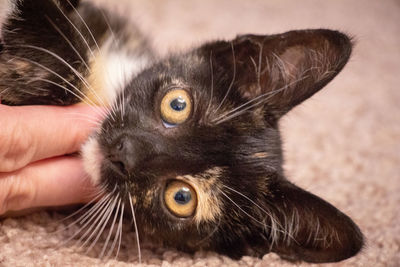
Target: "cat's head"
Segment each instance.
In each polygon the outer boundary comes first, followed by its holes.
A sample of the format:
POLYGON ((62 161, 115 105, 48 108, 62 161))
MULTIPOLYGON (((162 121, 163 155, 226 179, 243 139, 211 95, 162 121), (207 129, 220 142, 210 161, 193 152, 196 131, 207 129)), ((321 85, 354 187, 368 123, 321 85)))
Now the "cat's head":
POLYGON ((339 32, 324 30, 307 30, 267 36, 245 35, 230 41, 219 41, 206 44, 186 54, 175 55, 151 66, 130 81, 114 105, 115 110, 106 118, 99 133, 87 143, 83 150, 87 165, 95 170, 94 181, 105 186, 109 192, 131 202, 138 222, 139 231, 170 246, 191 251, 200 248, 215 250, 236 257, 248 254, 260 256, 272 250, 286 257, 316 262, 340 260, 356 254, 362 245, 362 237, 358 228, 348 217, 326 202, 288 182, 283 176, 281 143, 277 125, 280 117, 323 87, 342 69, 350 56, 351 44, 349 38, 339 32))
MULTIPOLYGON (((122 211, 134 213, 139 236, 145 235, 166 245, 189 251, 200 249, 213 250, 236 258, 246 255, 260 256, 272 251, 288 259, 314 262, 339 261, 355 254, 362 248, 363 240, 361 232, 351 219, 323 200, 299 188, 285 179, 282 169, 282 153, 278 122, 283 115, 318 91, 337 75, 349 59, 352 45, 350 39, 342 33, 328 30, 303 30, 274 35, 242 35, 230 41, 210 42, 187 53, 174 55, 150 65, 138 74, 127 78, 127 82, 114 100, 112 108, 99 129, 85 144, 82 151, 85 166, 94 184, 106 190, 104 197, 92 211, 115 223, 116 217, 110 213, 115 208, 121 217, 122 211)), ((61 104, 73 102, 86 85, 84 79, 96 71, 94 67, 107 65, 107 61, 96 63, 96 57, 91 57, 88 47, 102 46, 101 40, 109 25, 98 14, 90 14, 90 7, 77 7, 78 3, 62 4, 48 0, 41 0, 42 10, 30 1, 14 1, 12 17, 2 31, 2 46, 0 77, 0 85, 13 84, 13 90, 1 91, 6 102, 13 104, 61 104), (87 25, 95 27, 94 36, 90 36, 87 25), (81 37, 73 26, 85 34, 81 37), (59 55, 71 68, 54 55, 59 55), (83 18, 77 16, 76 6, 83 18)), ((121 60, 134 62, 137 58, 126 54, 121 60)))

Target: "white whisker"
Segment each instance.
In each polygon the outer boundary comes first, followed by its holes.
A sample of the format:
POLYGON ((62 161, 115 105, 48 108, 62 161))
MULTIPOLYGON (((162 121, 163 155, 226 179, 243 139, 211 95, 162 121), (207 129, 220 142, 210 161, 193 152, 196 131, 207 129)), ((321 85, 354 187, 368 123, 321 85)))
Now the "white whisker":
POLYGON ((271 225, 267 225, 265 222, 265 218, 263 221, 260 221, 250 214, 243 209, 235 202, 225 193, 221 191, 220 192, 227 198, 241 211, 255 221, 263 226, 264 229, 269 229, 270 239, 271 237, 271 242, 270 247, 272 248, 273 244, 277 242, 278 240, 278 233, 284 234, 283 235, 283 240, 287 239, 285 238, 289 238, 292 240, 297 243, 292 233, 293 232, 287 231, 287 227, 286 223, 284 228, 271 213, 267 211, 252 200, 250 198, 234 189, 224 185, 224 187, 235 193, 243 197, 258 208, 259 208, 259 210, 265 213, 269 219, 269 221, 271 225))
MULTIPOLYGON (((95 204, 84 214, 77 219, 73 222, 66 226, 65 228, 68 228, 80 222, 82 223, 87 220, 85 219, 90 216, 91 216, 92 213, 99 209, 102 204, 108 200, 115 191, 116 187, 115 186, 113 192, 109 193, 104 196, 95 204)), ((104 192, 105 188, 103 188, 105 187, 101 188, 102 192, 104 192)), ((77 213, 76 211, 75 213, 77 213)), ((69 217, 71 217, 70 215, 69 217)))
POLYGON ((101 13, 107 26, 110 31, 111 34, 115 45, 116 44, 118 43, 118 39, 117 39, 115 34, 109 22, 107 17, 104 13, 103 10, 100 10, 101 13))
POLYGON ((131 209, 131 211, 133 219, 135 231, 136 236, 137 246, 138 252, 139 264, 141 264, 141 252, 139 236, 137 224, 134 210, 132 201, 132 197, 130 193, 129 194, 129 201, 131 209))
MULTIPOLYGON (((266 210, 254 201, 242 193, 228 186, 224 185, 222 186, 224 187, 231 191, 236 193, 241 196, 247 200, 255 206, 260 210, 266 214, 270 219, 271 221, 276 220, 270 212, 266 210)), ((282 226, 278 223, 280 222, 275 222, 281 227, 282 229, 282 226)))
MULTIPOLYGON (((83 214, 72 222, 70 223, 62 229, 57 231, 56 230, 56 234, 58 232, 64 231, 64 230, 84 221, 86 221, 86 219, 99 209, 101 208, 101 207, 107 199, 109 197, 107 196, 105 197, 104 197, 90 208, 87 212, 83 214)), ((81 209, 66 218, 65 219, 69 218, 77 214, 80 210, 84 210, 83 209, 82 207, 81 209)), ((87 206, 89 204, 88 202, 87 206)))
POLYGON ((263 43, 259 44, 260 47, 259 56, 258 68, 256 74, 257 72, 257 81, 258 87, 261 91, 261 72, 262 60, 262 56, 263 50, 264 40, 263 43))
POLYGON ((223 122, 227 121, 242 114, 248 110, 252 108, 262 104, 267 101, 276 94, 285 90, 291 86, 307 78, 309 76, 305 76, 284 86, 280 88, 260 95, 239 106, 224 114, 213 120, 213 123, 219 124, 223 122), (253 104, 251 103, 256 102, 253 104), (239 109, 244 108, 241 110, 239 109), (251 104, 253 105, 248 105, 251 104))
MULTIPOLYGON (((101 51, 97 42, 90 28, 85 21, 81 15, 72 4, 69 0, 67 0, 68 4, 72 7, 74 11, 80 19, 86 28, 88 30, 89 34, 94 42, 99 52, 101 51)), ((87 41, 79 30, 74 26, 72 22, 71 23, 80 35, 82 39, 83 39, 90 51, 93 57, 94 57, 93 53, 90 47, 90 46, 87 41)))
MULTIPOLYGON (((266 221, 261 221, 256 218, 247 212, 234 201, 225 193, 222 191, 220 191, 222 195, 226 197, 230 202, 236 206, 239 210, 252 219, 256 222, 260 224, 265 229, 270 229, 270 233, 270 235, 274 236, 273 237, 277 238, 277 237, 276 233, 280 232, 281 233, 284 235, 285 235, 289 234, 283 230, 277 228, 273 222, 275 221, 270 218, 271 222, 271 225, 268 225, 264 222, 266 221), (273 233, 271 233, 271 232, 275 232, 273 233)), ((271 246, 274 242, 278 242, 277 241, 276 239, 272 239, 271 242, 271 246)))
POLYGON ((92 208, 90 212, 87 213, 91 215, 85 215, 84 218, 80 219, 77 220, 68 226, 69 227, 79 222, 82 223, 86 222, 81 228, 65 241, 60 245, 62 246, 66 244, 74 238, 95 218, 96 218, 97 214, 99 214, 104 208, 107 204, 109 200, 109 197, 102 199, 101 205, 100 203, 96 208, 92 208), (90 218, 89 219, 89 220, 86 219, 90 218))
POLYGON ((70 47, 80 59, 83 64, 84 64, 86 68, 89 72, 90 74, 91 70, 90 68, 82 56, 72 43, 68 38, 54 22, 46 15, 44 15, 49 22, 58 33, 60 34, 70 47))
MULTIPOLYGON (((67 1, 79 18, 87 30, 93 41, 99 53, 103 53, 102 52, 96 39, 93 34, 93 33, 88 25, 77 9, 75 8, 69 0, 67 0, 67 1)), ((71 24, 76 30, 79 34, 87 46, 93 58, 95 57, 91 48, 86 39, 82 34, 70 20, 64 15, 71 24)), ((97 93, 93 90, 92 92, 94 95, 104 107, 106 105, 103 100, 99 97, 97 93)), ((116 113, 113 107, 111 107, 111 113, 113 113, 116 117, 116 113)), ((102 13, 108 26, 110 26, 109 25, 104 14, 102 13)), ((113 120, 114 120, 114 115, 110 114, 113 120)))
POLYGON ((78 113, 70 112, 71 113, 67 113, 67 115, 71 115, 71 116, 80 120, 83 120, 95 125, 97 127, 101 127, 102 125, 102 121, 95 117, 87 114, 78 113))
POLYGON ((229 200, 241 211, 246 215, 249 216, 249 217, 263 226, 267 227, 267 225, 263 222, 260 221, 244 210, 235 202, 225 193, 222 191, 219 192, 223 195, 229 200))
MULTIPOLYGON (((43 69, 56 76, 62 80, 74 89, 79 93, 86 97, 79 89, 59 74, 39 63, 35 61, 25 58, 17 56, 14 56, 14 58, 17 58, 31 63, 43 69)), ((58 86, 63 89, 72 94, 80 100, 85 103, 94 108, 96 105, 88 98, 84 99, 71 90, 66 88, 66 87, 52 81, 45 79, 37 78, 34 80, 40 80, 51 83, 52 84, 58 86)), ((98 107, 98 111, 103 117, 107 117, 108 114, 103 110, 99 108, 98 107)))
MULTIPOLYGON (((70 19, 65 14, 60 7, 56 4, 56 5, 60 11, 75 30, 79 35, 87 47, 93 58, 95 58, 93 51, 90 46, 88 42, 82 33, 70 19)), ((96 46, 100 54, 101 51, 97 42, 92 32, 80 14, 72 4, 69 0, 66 0, 80 19, 88 31, 96 46)), ((106 106, 104 102, 98 95, 95 90, 91 90, 91 91, 96 98, 101 104, 101 105, 106 106)), ((49 18, 48 19, 56 29, 64 38, 69 43, 70 43, 68 39, 49 18)), ((87 68, 90 74, 92 72, 91 70, 81 57, 83 62, 87 68)), ((79 56, 81 55, 76 51, 76 50, 72 44, 70 44, 70 45, 79 56)), ((89 85, 89 83, 86 84, 89 85)))
POLYGON ((212 57, 213 53, 211 50, 210 54, 210 58, 209 62, 210 64, 211 80, 211 84, 210 97, 209 104, 208 104, 206 112, 205 113, 207 117, 209 114, 209 110, 211 106, 213 98, 214 84, 213 68, 212 57))
POLYGON ((18 47, 22 47, 34 49, 48 54, 52 56, 57 59, 71 70, 81 81, 84 85, 96 98, 99 102, 101 105, 106 106, 102 99, 101 99, 92 87, 82 75, 79 71, 77 71, 74 67, 61 57, 55 53, 49 50, 42 47, 39 47, 31 45, 17 45, 18 47))
MULTIPOLYGON (((92 243, 85 253, 88 254, 95 245, 103 232, 114 210, 116 203, 118 199, 118 195, 116 198, 115 196, 112 204, 110 207, 108 212, 107 213, 107 218, 101 222, 100 222, 99 226, 101 223, 103 224, 96 237, 92 242, 92 243)), ((84 247, 85 243, 89 241, 91 238, 90 236, 86 241, 81 247, 84 247)), ((98 229, 95 229, 92 234, 93 235, 97 230, 98 229)))
MULTIPOLYGON (((109 251, 106 256, 106 258, 110 258, 109 257, 113 251, 117 243, 119 230, 119 223, 117 229, 117 230, 114 236, 113 242, 111 247, 109 251)), ((120 219, 119 221, 121 224, 122 220, 122 212, 119 210, 115 211, 120 214, 120 219)))
POLYGON ((125 204, 123 201, 121 209, 121 214, 118 229, 118 246, 117 251, 115 256, 115 260, 118 256, 120 251, 122 238, 123 221, 124 209, 125 204))
MULTIPOLYGON (((100 200, 99 202, 101 202, 110 200, 110 199, 113 195, 115 192, 117 188, 117 186, 114 186, 114 187, 113 191, 109 193, 100 200)), ((81 223, 83 223, 88 219, 85 219, 87 218, 83 219, 81 223)))
MULTIPOLYGON (((107 17, 103 10, 100 10, 100 12, 111 34, 114 45, 118 46, 118 39, 117 39, 115 34, 107 17)), ((113 115, 117 116, 116 112, 118 104, 121 107, 121 103, 124 104, 122 101, 123 101, 124 97, 124 90, 122 90, 122 95, 123 93, 122 99, 120 100, 121 102, 118 101, 119 97, 119 94, 113 105, 111 105, 111 111, 115 114, 113 115)), ((121 121, 123 121, 123 119, 125 111, 125 107, 123 108, 124 109, 120 108, 121 116, 121 121)))
MULTIPOLYGON (((111 26, 111 25, 106 15, 103 10, 100 10, 101 13, 111 34, 114 45, 118 46, 118 38, 117 38, 115 33, 111 26)), ((124 95, 125 93, 123 89, 122 91, 122 98, 120 98, 120 103, 118 104, 118 101, 115 102, 113 110, 115 114, 116 113, 117 105, 119 105, 120 105, 121 113, 121 120, 122 122, 125 114, 125 105, 124 101, 125 97, 124 95)), ((118 56, 120 57, 119 53, 118 56)), ((123 74, 125 75, 124 71, 123 74)), ((125 76, 124 78, 126 78, 125 76)))
MULTIPOLYGON (((77 98, 82 102, 86 104, 90 107, 98 114, 102 117, 106 117, 108 113, 101 108, 97 106, 88 98, 87 99, 85 94, 80 91, 80 90, 70 83, 62 78, 62 76, 58 77, 62 79, 66 82, 77 91, 80 95, 79 95, 73 91, 62 85, 50 80, 41 78, 36 78, 35 81, 41 81, 46 82, 63 89, 77 98), (82 95, 83 97, 79 96, 82 95)), ((59 75, 55 73, 54 73, 52 74, 59 75)), ((31 63, 37 63, 35 62, 31 61, 33 62, 31 63)), ((38 62, 37 65, 38 63, 40 67, 40 65, 38 62)))
POLYGON ((215 110, 214 113, 216 113, 222 105, 228 96, 234 84, 236 77, 236 63, 234 47, 233 43, 231 42, 232 53, 233 61, 233 75, 232 80, 224 97, 219 105, 215 110))
POLYGON ((113 230, 115 225, 116 220, 118 216, 118 211, 120 207, 121 201, 120 197, 118 201, 117 208, 115 210, 114 217, 108 234, 105 242, 103 246, 102 250, 100 254, 100 258, 103 258, 105 250, 106 250, 108 244, 113 230))
POLYGON ((205 237, 196 243, 196 246, 198 246, 210 238, 216 233, 219 228, 221 221, 222 216, 220 216, 218 222, 211 233, 210 233, 205 237))
MULTIPOLYGON (((82 240, 86 238, 86 240, 84 243, 85 246, 87 240, 88 241, 92 236, 95 232, 100 226, 102 222, 105 218, 106 214, 108 214, 109 208, 112 204, 112 199, 109 199, 106 203, 106 205, 101 209, 100 213, 95 216, 89 220, 86 223, 92 222, 91 224, 84 234, 82 235, 76 243, 76 244, 81 243, 82 240), (85 237, 92 233, 88 238, 85 237), (94 219, 93 223, 92 221, 94 217, 94 219), (94 230, 92 229, 95 228, 94 230)), ((80 249, 83 247, 81 246, 78 248, 80 249)))
POLYGON ((95 199, 104 193, 105 192, 101 191, 97 193, 90 202, 87 203, 83 206, 71 214, 64 218, 58 221, 57 220, 57 224, 59 224, 73 217, 89 207, 91 205, 98 199, 95 199))

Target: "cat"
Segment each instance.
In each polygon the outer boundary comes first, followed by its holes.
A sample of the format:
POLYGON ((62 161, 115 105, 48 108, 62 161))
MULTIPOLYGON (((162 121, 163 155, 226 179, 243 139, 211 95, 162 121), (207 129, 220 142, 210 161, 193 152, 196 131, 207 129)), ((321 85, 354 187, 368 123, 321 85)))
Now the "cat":
MULTIPOLYGON (((287 112, 319 91, 339 73, 348 61, 352 50, 352 39, 340 32, 326 29, 298 30, 272 35, 241 35, 229 41, 223 40, 208 42, 188 52, 174 54, 159 59, 146 39, 134 25, 112 12, 85 1, 29 0, 2 1, 1 14, 0 93, 2 104, 13 105, 69 105, 81 102, 94 106, 110 107, 100 127, 85 143, 81 152, 85 167, 92 182, 102 190, 102 198, 91 206, 84 226, 103 231, 106 223, 119 224, 117 234, 121 235, 122 219, 127 212, 132 212, 139 250, 139 237, 145 237, 164 245, 188 252, 199 250, 212 250, 236 259, 246 255, 261 257, 271 251, 290 261, 327 262, 341 261, 358 253, 363 248, 363 234, 350 218, 322 199, 296 186, 285 178, 282 166, 283 159, 278 121, 287 112)), ((117 235, 110 244, 111 229, 101 255, 109 245, 113 251, 117 235)))

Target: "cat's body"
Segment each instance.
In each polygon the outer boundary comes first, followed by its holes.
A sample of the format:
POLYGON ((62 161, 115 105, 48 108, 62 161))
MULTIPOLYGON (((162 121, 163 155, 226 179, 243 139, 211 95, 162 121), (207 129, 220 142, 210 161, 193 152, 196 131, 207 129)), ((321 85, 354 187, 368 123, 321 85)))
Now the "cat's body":
POLYGON ((351 42, 347 36, 336 31, 322 30, 293 31, 278 35, 243 35, 229 42, 221 41, 211 42, 185 54, 174 55, 157 61, 145 40, 135 28, 116 16, 84 3, 55 2, 51 0, 27 1, 6 1, 1 15, 0 94, 3 103, 12 105, 45 104, 68 105, 80 102, 112 106, 99 131, 87 141, 82 150, 85 167, 93 182, 106 190, 105 197, 91 210, 103 216, 97 225, 102 225, 122 214, 124 209, 133 211, 138 234, 186 251, 213 250, 236 258, 246 255, 261 256, 271 251, 289 259, 315 262, 338 261, 356 254, 362 248, 363 238, 357 226, 345 215, 321 199, 295 186, 285 178, 282 168, 282 154, 278 120, 293 107, 310 97, 336 76, 346 63, 351 53, 351 42))
POLYGON ((8 18, 1 27, 3 32, 3 42, 11 52, 2 54, 2 65, 0 76, 0 83, 3 90, 2 97, 4 103, 15 105, 40 104, 69 105, 75 103, 86 101, 93 105, 109 105, 114 101, 117 94, 124 88, 130 77, 134 76, 154 59, 153 53, 143 37, 135 27, 117 16, 113 16, 89 3, 83 3, 76 7, 66 1, 62 6, 56 5, 51 1, 38 1, 17 6, 18 1, 11 1, 9 8, 3 7, 4 12, 8 18), (55 60, 55 56, 66 59, 70 66, 59 60, 55 60), (65 94, 65 87, 71 89, 72 93, 65 94), (49 81, 55 82, 61 86, 49 85, 49 81), (52 51, 43 51, 47 47, 54 47, 52 51), (31 61, 25 60, 28 54, 31 61), (59 76, 51 72, 56 70, 59 76), (9 91, 5 89, 10 87, 14 89, 9 91), (43 13, 38 16, 38 10, 43 13), (64 17, 68 13, 71 17, 64 17), (15 16, 15 12, 21 12, 15 16), (51 70, 46 70, 43 66, 51 70))

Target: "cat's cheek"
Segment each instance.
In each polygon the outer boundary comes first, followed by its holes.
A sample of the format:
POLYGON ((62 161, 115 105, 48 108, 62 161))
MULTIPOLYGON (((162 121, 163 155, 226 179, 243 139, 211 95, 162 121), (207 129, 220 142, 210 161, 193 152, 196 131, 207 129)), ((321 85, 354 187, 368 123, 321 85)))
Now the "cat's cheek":
POLYGON ((84 168, 93 185, 98 186, 101 182, 101 164, 104 158, 101 152, 99 144, 96 137, 92 136, 86 142, 82 147, 81 151, 83 163, 84 168))

